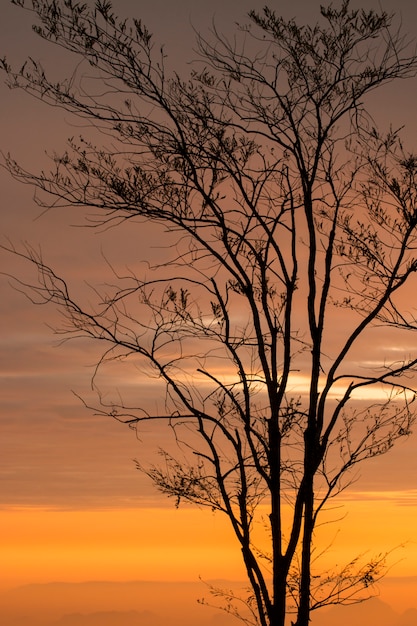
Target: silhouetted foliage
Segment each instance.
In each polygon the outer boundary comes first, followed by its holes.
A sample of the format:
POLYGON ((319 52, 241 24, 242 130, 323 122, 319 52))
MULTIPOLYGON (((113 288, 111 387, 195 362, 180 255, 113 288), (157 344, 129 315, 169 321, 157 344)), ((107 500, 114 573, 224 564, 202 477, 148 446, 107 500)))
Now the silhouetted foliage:
POLYGON ((99 308, 85 308, 71 295, 66 282, 31 249, 12 251, 29 259, 39 269, 39 284, 20 283, 34 301, 58 304, 65 318, 64 335, 89 336, 108 344, 103 360, 129 357, 149 364, 166 386, 165 412, 153 415, 148 408, 101 403, 101 411, 140 429, 142 422, 165 421, 178 439, 178 458, 164 450, 160 465, 141 468, 166 495, 225 513, 239 543, 251 590, 246 613, 239 613, 239 598, 222 590, 226 610, 261 626, 283 626, 287 612, 293 612, 296 626, 308 626, 310 611, 331 604, 363 600, 384 571, 384 555, 365 562, 357 557, 337 570, 320 573, 316 559, 314 530, 324 506, 350 483, 352 467, 365 460, 382 454, 411 431, 416 359, 412 354, 392 363, 381 345, 376 362, 356 363, 351 353, 372 343, 372 330, 380 324, 391 330, 391 341, 404 330, 417 330, 415 314, 403 306, 405 293, 417 270, 417 157, 403 151, 397 132, 378 132, 366 107, 366 94, 392 80, 416 75, 416 56, 387 13, 351 9, 348 1, 321 9, 318 25, 302 26, 268 9, 253 13, 230 41, 214 29, 208 37, 197 35, 198 54, 186 78, 167 70, 167 57, 140 20, 119 20, 108 1, 97 1, 94 8, 73 0, 14 0, 37 16, 36 31, 40 36, 83 57, 106 88, 89 90, 89 78, 51 81, 43 67, 31 58, 18 72, 2 59, 10 86, 22 88, 34 96, 92 122, 92 138, 72 138, 63 154, 55 157, 51 173, 29 173, 9 156, 5 163, 14 177, 37 186, 40 206, 92 208, 90 225, 117 225, 125 220, 158 222, 178 238, 170 261, 152 269, 151 277, 119 274, 115 287, 107 287, 99 308), (266 524, 271 548, 266 554, 254 545, 253 528, 260 522, 266 524), (99 130, 112 147, 96 145, 99 130))

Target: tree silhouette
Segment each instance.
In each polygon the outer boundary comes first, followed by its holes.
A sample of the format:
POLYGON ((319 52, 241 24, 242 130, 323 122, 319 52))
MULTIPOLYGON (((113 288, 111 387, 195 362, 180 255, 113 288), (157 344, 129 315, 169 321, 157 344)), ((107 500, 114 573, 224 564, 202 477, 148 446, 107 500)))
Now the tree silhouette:
MULTIPOLYGON (((97 306, 82 305, 71 293, 66 283, 32 248, 9 250, 30 260, 38 268, 38 284, 17 283, 36 302, 58 304, 66 321, 59 333, 96 338, 107 345, 98 367, 110 359, 132 359, 139 365, 146 363, 165 386, 165 412, 154 414, 146 406, 106 405, 102 396, 99 410, 139 429, 143 422, 162 422, 175 433, 179 452, 163 451, 160 465, 140 467, 166 495, 220 511, 228 517, 240 548, 251 590, 241 619, 264 626, 282 626, 289 612, 296 626, 308 626, 311 611, 329 604, 355 602, 366 597, 385 569, 383 555, 365 563, 356 556, 340 569, 320 573, 316 560, 314 529, 327 503, 349 485, 352 469, 364 460, 386 453, 398 439, 410 434, 416 358, 411 354, 391 363, 381 345, 377 362, 362 364, 351 357, 354 350, 365 352, 378 325, 391 330, 392 343, 404 330, 417 330, 415 314, 402 304, 417 269, 416 157, 405 152, 396 131, 378 132, 366 106, 366 95, 394 79, 415 76, 417 59, 387 13, 351 9, 347 0, 338 8, 322 6, 316 26, 302 26, 265 8, 262 14, 252 12, 231 41, 214 29, 207 38, 198 33, 196 59, 185 79, 167 69, 167 59, 141 20, 120 20, 106 0, 97 0, 94 9, 74 0, 13 0, 34 13, 38 35, 82 57, 96 74, 54 82, 39 63, 31 59, 18 72, 2 59, 9 84, 91 122, 91 138, 70 139, 64 153, 54 157, 51 172, 30 173, 8 156, 5 164, 16 179, 37 186, 40 206, 82 206, 91 209, 90 225, 115 227, 126 220, 161 223, 175 240, 170 260, 147 270, 147 276, 115 274, 115 285, 108 285, 97 306), (267 553, 255 545, 253 531, 260 522, 266 525, 271 547, 267 553), (92 88, 98 77, 104 89, 92 88)), ((238 615, 239 598, 213 588, 226 599, 225 610, 238 615)))

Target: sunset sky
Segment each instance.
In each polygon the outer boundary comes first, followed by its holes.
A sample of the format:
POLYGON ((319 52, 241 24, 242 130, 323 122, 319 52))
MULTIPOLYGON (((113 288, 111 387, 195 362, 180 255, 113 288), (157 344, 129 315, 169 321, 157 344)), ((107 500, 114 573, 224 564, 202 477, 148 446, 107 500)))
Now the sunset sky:
MULTIPOLYGON (((10 288, 7 278, 0 276, 0 366, 1 372, 0 437, 0 589, 33 582, 107 580, 196 581, 200 578, 243 579, 239 552, 223 519, 209 511, 187 508, 176 510, 173 502, 158 494, 146 478, 136 470, 134 460, 148 457, 160 444, 163 433, 148 431, 138 441, 133 431, 107 418, 96 416, 84 407, 75 393, 93 402, 89 383, 100 349, 82 340, 61 345, 51 329, 57 317, 54 309, 32 306, 23 296, 10 288)), ((335 560, 368 551, 372 554, 404 545, 393 554, 391 576, 397 579, 380 587, 390 603, 417 607, 417 432, 388 455, 361 467, 362 476, 340 500, 346 505, 339 517, 345 516, 330 555, 335 560), (402 580, 400 596, 398 579, 402 580)), ((82 214, 75 211, 42 213, 33 200, 33 190, 14 181, 0 169, 0 244, 8 239, 19 245, 23 240, 42 248, 44 258, 73 282, 106 278, 103 254, 127 265, 138 260, 138 250, 157 260, 161 254, 160 233, 150 228, 133 232, 127 227, 101 234, 73 226, 82 224, 82 214)), ((265 0, 145 0, 114 0, 113 5, 120 15, 140 17, 166 47, 167 55, 182 67, 192 58, 193 28, 205 30, 213 17, 225 32, 231 32, 234 21, 243 21, 246 10, 263 7, 265 0)), ((67 137, 80 132, 81 123, 59 110, 46 107, 21 91, 10 91, 0 81, 0 151, 9 152, 28 169, 46 166, 45 152, 61 149, 67 137)), ((31 33, 31 16, 4 0, 0 3, 0 53, 17 66, 29 55, 42 60, 59 78, 62 68, 72 68, 66 56, 31 33)), ((407 127, 406 138, 417 145, 416 101, 417 83, 415 79, 386 90, 375 102, 374 117, 381 124, 407 127)), ((151 380, 124 380, 122 372, 101 382, 111 394, 118 386, 159 405, 151 380)), ((384 9, 401 13, 404 30, 417 39, 417 3, 413 0, 380 0, 384 9)), ((319 0, 293 0, 269 3, 285 14, 307 21, 318 14, 319 0)), ((27 276, 28 268, 10 255, 0 253, 0 271, 27 276)), ((354 1, 352 7, 378 8, 378 1, 354 1)))

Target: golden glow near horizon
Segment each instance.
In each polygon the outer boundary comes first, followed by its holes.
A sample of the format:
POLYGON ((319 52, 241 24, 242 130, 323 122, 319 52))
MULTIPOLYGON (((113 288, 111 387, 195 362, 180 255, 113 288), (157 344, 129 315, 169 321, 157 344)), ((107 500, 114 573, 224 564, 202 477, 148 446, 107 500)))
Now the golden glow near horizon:
MULTIPOLYGON (((206 580, 216 578, 235 580, 245 580, 238 546, 225 517, 206 509, 190 508, 141 508, 76 511, 29 508, 4 509, 0 516, 0 549, 2 556, 0 587, 46 581, 127 580, 196 581, 200 577, 206 580)), ((411 490, 402 492, 352 493, 350 500, 338 500, 323 518, 323 524, 317 529, 318 549, 326 549, 320 563, 325 568, 348 561, 361 553, 369 558, 376 554, 392 551, 387 563, 392 566, 390 576, 413 576, 417 568, 417 543, 415 539, 415 521, 417 517, 417 491, 411 490)))
POLYGON ((200 575, 204 579, 220 577, 239 580, 244 578, 238 549, 225 520, 220 515, 196 508, 153 508, 82 511, 50 510, 31 508, 14 508, 2 511, 0 517, 0 551, 2 555, 2 568, 0 576, 0 587, 32 582, 104 580, 118 581, 123 580, 197 581, 200 575))

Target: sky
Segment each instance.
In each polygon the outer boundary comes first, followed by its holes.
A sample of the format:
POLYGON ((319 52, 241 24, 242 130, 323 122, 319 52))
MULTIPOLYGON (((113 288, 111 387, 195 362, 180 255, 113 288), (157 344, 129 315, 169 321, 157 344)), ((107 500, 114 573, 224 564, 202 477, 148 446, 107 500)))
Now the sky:
MULTIPOLYGON (((240 580, 243 576, 238 552, 225 522, 210 512, 185 508, 177 510, 136 469, 134 460, 146 457, 163 442, 164 432, 144 432, 139 442, 134 432, 112 420, 92 414, 76 396, 92 399, 90 381, 99 348, 82 340, 61 345, 51 329, 57 319, 55 310, 32 306, 0 276, 0 517, 1 589, 31 583, 146 580, 175 582, 217 578, 240 580)), ((381 587, 381 597, 394 606, 417 607, 414 590, 417 579, 417 440, 415 434, 384 458, 370 462, 359 480, 344 497, 346 517, 333 550, 334 558, 367 551, 378 552, 402 545, 393 555, 389 578, 381 587)), ((149 227, 133 233, 127 228, 102 234, 76 227, 82 223, 82 215, 74 211, 41 213, 30 188, 19 184, 0 169, 0 242, 9 239, 17 244, 26 241, 41 248, 44 256, 76 284, 105 278, 104 253, 129 264, 145 246, 148 259, 161 258, 160 232, 149 227)), ((213 17, 223 30, 244 19, 245 11, 263 6, 264 2, 220 0, 135 1, 115 0, 114 6, 119 14, 139 16, 165 45, 170 59, 183 66, 192 58, 192 28, 207 29, 213 17)), ((63 146, 67 137, 80 131, 80 124, 58 109, 48 108, 22 92, 8 90, 0 80, 0 151, 10 152, 27 167, 46 164, 45 154, 63 146)), ((0 5, 0 53, 18 65, 30 54, 58 73, 71 66, 66 55, 40 40, 31 30, 31 17, 5 0, 0 5)), ((375 118, 381 123, 407 126, 407 140, 417 140, 415 117, 416 81, 409 81, 399 94, 391 89, 375 105, 375 118)), ((124 381, 120 371, 100 382, 107 391, 114 394, 117 384, 158 404, 157 389, 142 379, 124 381)), ((381 2, 383 8, 401 13, 404 29, 416 37, 417 5, 411 0, 381 2)), ((289 3, 277 3, 277 10, 308 22, 316 12, 320 2, 293 0, 289 3)), ((0 254, 1 272, 23 275, 29 270, 12 256, 0 254)), ((369 8, 376 5, 368 0, 360 5, 369 8)))

